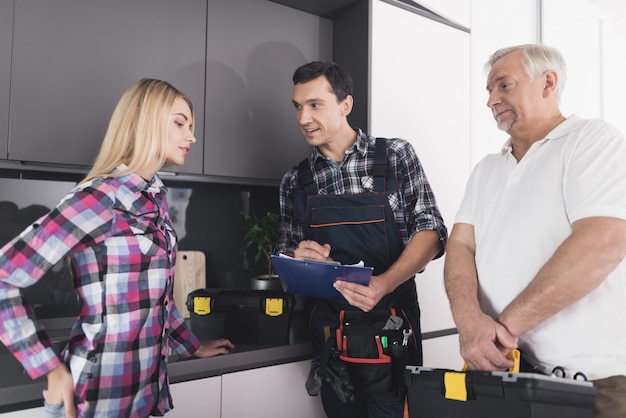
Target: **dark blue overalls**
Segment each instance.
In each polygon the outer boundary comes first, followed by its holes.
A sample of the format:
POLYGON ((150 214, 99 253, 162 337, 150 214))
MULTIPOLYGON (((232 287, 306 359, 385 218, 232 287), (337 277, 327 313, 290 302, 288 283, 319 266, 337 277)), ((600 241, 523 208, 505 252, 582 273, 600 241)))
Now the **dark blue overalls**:
MULTIPOLYGON (((308 159, 301 162, 298 171, 301 188, 296 194, 296 210, 304 214, 303 230, 305 239, 331 245, 331 258, 344 264, 354 264, 362 260, 366 266, 373 266, 373 274, 378 275, 384 272, 397 260, 404 249, 404 245, 386 194, 399 190, 399 186, 394 172, 388 169, 386 139, 378 138, 376 142, 375 163, 373 168, 374 190, 370 193, 335 195, 320 195, 314 182, 308 159)), ((414 280, 409 279, 390 294, 383 297, 374 310, 396 308, 399 315, 414 332, 408 350, 408 364, 422 365, 421 336, 419 318, 420 314, 414 280)), ((347 404, 340 401, 328 387, 322 386, 322 400, 328 417, 368 417, 368 403, 370 417, 376 416, 387 417, 394 416, 403 401, 395 399, 390 403, 384 398, 361 400, 347 404)), ((339 324, 339 310, 360 311, 343 300, 339 301, 312 299, 311 304, 311 338, 317 355, 321 355, 328 335, 333 335, 339 324)), ((402 416, 401 409, 398 416, 402 416)))

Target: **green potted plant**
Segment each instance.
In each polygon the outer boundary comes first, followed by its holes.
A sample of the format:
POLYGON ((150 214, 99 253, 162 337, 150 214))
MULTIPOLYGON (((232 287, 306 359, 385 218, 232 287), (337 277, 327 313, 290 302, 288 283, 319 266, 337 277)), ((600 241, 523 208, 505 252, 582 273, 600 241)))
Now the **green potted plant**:
POLYGON ((256 251, 254 258, 255 262, 264 261, 266 273, 253 278, 253 283, 252 287, 256 289, 280 289, 281 287, 277 276, 274 272, 271 257, 278 238, 279 228, 279 215, 274 212, 267 212, 264 216, 259 216, 246 212, 241 213, 247 225, 248 229, 244 237, 245 249, 253 247, 256 251))

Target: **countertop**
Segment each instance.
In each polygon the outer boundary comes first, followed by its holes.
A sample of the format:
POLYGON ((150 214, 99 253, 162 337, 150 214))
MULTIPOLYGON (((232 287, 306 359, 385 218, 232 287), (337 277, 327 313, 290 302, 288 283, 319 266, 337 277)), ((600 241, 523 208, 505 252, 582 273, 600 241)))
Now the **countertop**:
POLYGON ((168 367, 170 379, 170 383, 177 383, 185 381, 221 375, 228 373, 293 362, 313 358, 313 351, 310 343, 299 343, 290 345, 278 346, 237 345, 236 349, 230 354, 207 358, 194 358, 186 360, 179 360, 171 359, 168 367))
MULTIPOLYGON (((170 383, 174 384, 186 381, 217 376, 230 373, 309 359, 313 357, 312 345, 307 342, 294 342, 287 345, 274 346, 264 345, 236 344, 235 350, 231 353, 208 358, 179 359, 176 355, 169 358, 168 371, 170 383)), ((0 381, 0 413, 39 407, 43 404, 42 392, 46 384, 46 377, 33 380, 28 376, 20 364, 1 343, 0 345, 0 361, 3 377, 0 381)), ((46 328, 54 341, 58 341, 59 346, 64 345, 60 337, 68 335, 67 326, 67 320, 61 319, 41 321, 45 323, 46 328)))
MULTIPOLYGON (((311 345, 303 334, 294 331, 303 328, 298 314, 292 320, 289 344, 273 346, 267 345, 237 344, 235 350, 231 353, 208 358, 202 358, 180 359, 176 356, 170 356, 168 367, 169 380, 171 384, 223 375, 230 373, 299 361, 313 358, 313 351, 311 345)), ((38 407, 42 406, 42 392, 46 383, 45 376, 34 381, 28 376, 21 365, 1 343, 0 345, 0 365, 2 365, 2 379, 0 379, 0 413, 8 412, 38 407)), ((69 333, 73 318, 58 318, 54 319, 41 320, 53 340, 60 348, 65 344, 63 340, 69 333)), ((433 332, 428 332, 421 335, 424 340, 448 335, 456 334, 456 329, 449 329, 433 332)))

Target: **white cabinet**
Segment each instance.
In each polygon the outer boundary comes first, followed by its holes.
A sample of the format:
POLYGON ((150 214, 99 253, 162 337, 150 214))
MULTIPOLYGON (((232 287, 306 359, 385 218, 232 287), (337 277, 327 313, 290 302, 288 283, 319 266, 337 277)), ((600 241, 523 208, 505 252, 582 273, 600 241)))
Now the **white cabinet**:
POLYGON ((166 417, 171 418, 203 417, 239 418, 243 417, 302 418, 325 418, 320 397, 312 397, 308 395, 304 386, 308 375, 310 360, 301 361, 231 373, 220 376, 172 384, 172 393, 174 408, 166 417))
MULTIPOLYGON (((302 361, 226 374, 214 377, 194 380, 173 384, 171 386, 174 409, 165 415, 169 418, 240 418, 244 417, 301 418, 325 418, 319 395, 315 398, 308 395, 304 386, 308 375, 310 360, 302 361)), ((43 407, 1 414, 0 418, 29 418, 43 415, 43 407)))
POLYGON ((169 418, 188 418, 190 417, 201 418, 205 417, 210 418, 220 417, 221 409, 221 376, 214 377, 178 383, 171 385, 171 390, 174 407, 174 409, 165 415, 169 418))
POLYGON ((41 408, 36 408, 17 411, 5 413, 0 414, 0 418, 27 418, 40 417, 44 417, 44 413, 45 411, 43 407, 39 407, 41 408))
POLYGON ((261 417, 284 418, 325 418, 322 407, 320 396, 312 397, 308 395, 304 386, 308 375, 310 360, 303 361, 227 374, 222 376, 222 418, 261 417))
POLYGON ((418 3, 434 13, 456 23, 469 28, 471 21, 470 10, 471 2, 466 0, 449 0, 445 1, 435 0, 418 0, 417 3, 418 3))
MULTIPOLYGON (((424 167, 446 225, 451 228, 464 191, 470 168, 470 33, 379 0, 372 3, 370 61, 369 128, 372 135, 407 139, 412 144, 424 167)), ((417 275, 418 294, 422 313, 422 332, 428 332, 455 327, 443 285, 443 257, 429 264, 424 273, 417 275)))

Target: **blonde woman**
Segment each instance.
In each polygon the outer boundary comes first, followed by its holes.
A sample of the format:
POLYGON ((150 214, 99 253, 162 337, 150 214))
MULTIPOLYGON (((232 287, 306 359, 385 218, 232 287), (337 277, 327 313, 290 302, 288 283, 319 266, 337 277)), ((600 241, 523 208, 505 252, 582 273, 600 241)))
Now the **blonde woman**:
POLYGON ((46 414, 50 416, 82 417, 101 416, 139 417, 162 415, 173 407, 168 385, 167 368, 168 349, 177 355, 205 357, 226 353, 234 347, 227 339, 200 343, 186 326, 173 301, 173 276, 177 241, 168 212, 165 187, 156 172, 166 165, 182 165, 196 139, 193 134, 193 105, 187 97, 167 82, 143 78, 124 93, 114 111, 99 154, 91 171, 52 211, 35 222, 0 250, 0 338, 33 379, 47 374, 48 388, 44 394, 46 414), (70 257, 80 311, 72 329, 69 343, 62 353, 56 352, 48 335, 35 320, 32 307, 20 297, 20 289, 34 284, 49 269, 65 256, 70 257))

